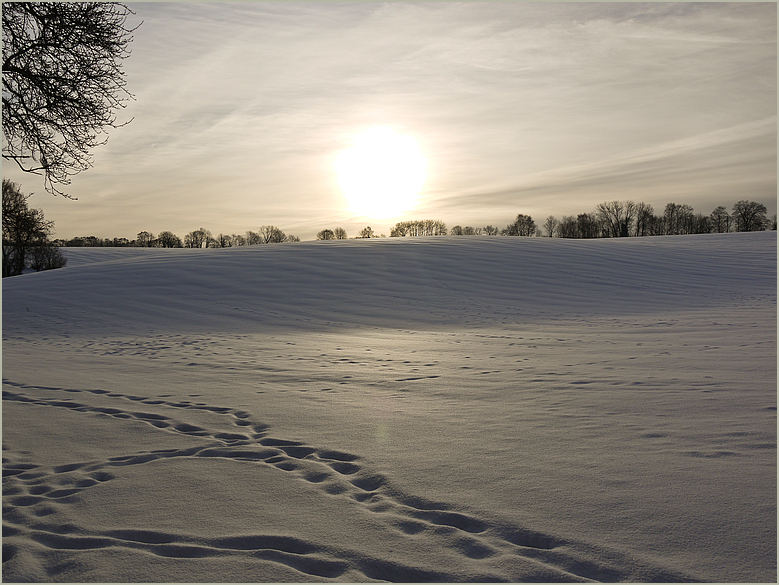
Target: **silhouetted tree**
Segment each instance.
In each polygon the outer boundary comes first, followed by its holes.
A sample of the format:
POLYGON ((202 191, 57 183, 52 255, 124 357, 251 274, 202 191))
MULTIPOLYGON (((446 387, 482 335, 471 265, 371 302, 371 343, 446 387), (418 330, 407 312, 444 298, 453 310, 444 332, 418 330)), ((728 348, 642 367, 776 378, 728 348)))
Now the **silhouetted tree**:
POLYGON ((338 227, 333 230, 335 238, 335 239, 339 240, 343 240, 348 239, 347 233, 344 228, 338 227))
POLYGON ((3 72, 2 121, 5 140, 3 158, 13 160, 25 173, 43 171, 46 189, 52 193, 65 195, 53 183, 70 184, 70 176, 92 166, 90 150, 106 141, 99 138, 108 128, 117 127, 115 113, 132 95, 127 91, 121 61, 130 55, 128 48, 133 30, 127 27, 126 22, 132 11, 123 4, 98 2, 5 2, 2 7, 3 72))
POLYGON ((203 248, 207 247, 211 239, 212 239, 211 232, 202 227, 186 235, 183 242, 185 248, 203 248))
POLYGON ((459 236, 464 235, 462 226, 458 225, 454 225, 449 231, 449 235, 455 236, 459 236))
POLYGON ((734 204, 732 215, 736 230, 740 232, 751 231, 759 231, 765 229, 767 222, 767 209, 765 205, 752 201, 742 200, 734 204))
POLYGON ((397 223, 391 230, 390 237, 419 236, 432 236, 447 235, 447 229, 445 223, 439 220, 416 220, 397 223))
POLYGON ((583 213, 578 215, 576 219, 577 231, 577 237, 587 239, 603 237, 604 233, 608 233, 595 213, 583 213))
POLYGON ((224 248, 228 247, 232 247, 233 243, 232 236, 223 234, 220 233, 214 240, 215 244, 214 243, 215 247, 224 248))
POLYGON ((572 216, 563 216, 556 229, 558 237, 563 238, 578 238, 579 234, 576 217, 572 216))
POLYGON ((30 250, 29 257, 29 264, 30 268, 36 271, 42 271, 64 267, 67 263, 67 259, 63 255, 59 247, 46 239, 42 239, 33 243, 30 250))
POLYGON ((691 233, 698 234, 703 234, 711 232, 711 225, 709 216, 699 213, 694 215, 693 220, 693 227, 691 233))
POLYGON ((153 234, 147 231, 142 231, 137 234, 136 239, 136 246, 141 247, 153 247, 155 242, 153 234))
POLYGON ((630 228, 636 214, 637 209, 636 204, 632 201, 611 201, 598 204, 596 211, 597 217, 603 224, 607 235, 611 237, 626 237, 630 235, 630 228))
POLYGON ((279 228, 272 225, 268 225, 259 227, 259 236, 262 243, 279 243, 287 241, 287 235, 279 228))
POLYGON ((182 248, 182 243, 181 239, 170 231, 162 231, 158 236, 157 241, 159 246, 163 248, 182 248))
POLYGON ((367 227, 360 231, 357 237, 358 238, 364 239, 376 237, 371 227, 367 225, 367 227))
POLYGON ((48 239, 53 229, 53 222, 45 220, 42 210, 29 208, 27 202, 28 197, 22 194, 19 185, 3 178, 2 185, 2 277, 21 275, 29 263, 34 270, 43 270, 62 267, 66 264, 66 260, 55 245, 48 239))
POLYGON ((491 236, 495 236, 499 235, 499 230, 497 227, 490 225, 483 227, 483 234, 491 236))
POLYGON ((730 231, 731 227, 732 219, 726 208, 723 206, 719 206, 713 210, 709 217, 710 221, 711 230, 716 233, 725 233, 730 231))
POLYGON ((502 232, 503 235, 510 236, 533 236, 536 232, 536 225, 531 216, 522 214, 518 214, 518 215, 514 222, 506 227, 502 232))
POLYGON ((695 217, 691 206, 683 204, 668 203, 665 208, 663 216, 665 235, 682 235, 695 233, 695 217))
POLYGON ((549 237, 553 237, 556 235, 556 231, 559 221, 555 217, 550 215, 547 218, 544 225, 544 229, 546 230, 546 235, 549 237))
POLYGON ((333 230, 328 229, 324 229, 316 234, 316 240, 335 240, 336 238, 333 230))
POLYGON ((635 221, 634 226, 634 236, 647 236, 651 234, 652 225, 653 223, 654 211, 652 205, 641 202, 636 205, 635 221))

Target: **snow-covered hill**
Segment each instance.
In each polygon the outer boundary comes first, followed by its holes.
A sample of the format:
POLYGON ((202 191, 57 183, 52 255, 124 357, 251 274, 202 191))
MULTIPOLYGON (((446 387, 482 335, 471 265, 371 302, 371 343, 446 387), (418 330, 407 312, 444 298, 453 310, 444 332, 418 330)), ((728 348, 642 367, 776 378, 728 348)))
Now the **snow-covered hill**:
POLYGON ((606 240, 467 237, 308 242, 216 250, 66 248, 67 268, 3 279, 4 580, 99 581, 636 580, 774 581, 776 577, 776 232, 761 233, 606 240))

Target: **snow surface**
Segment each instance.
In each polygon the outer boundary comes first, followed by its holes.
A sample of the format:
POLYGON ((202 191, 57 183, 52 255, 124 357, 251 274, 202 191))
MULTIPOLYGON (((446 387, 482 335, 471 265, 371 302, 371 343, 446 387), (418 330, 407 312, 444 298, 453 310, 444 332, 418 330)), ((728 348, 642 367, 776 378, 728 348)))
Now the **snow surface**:
POLYGON ((63 269, 3 279, 3 580, 135 582, 392 581, 659 581, 776 582, 776 232, 603 240, 467 237, 308 242, 216 250, 65 249, 70 264, 63 269))

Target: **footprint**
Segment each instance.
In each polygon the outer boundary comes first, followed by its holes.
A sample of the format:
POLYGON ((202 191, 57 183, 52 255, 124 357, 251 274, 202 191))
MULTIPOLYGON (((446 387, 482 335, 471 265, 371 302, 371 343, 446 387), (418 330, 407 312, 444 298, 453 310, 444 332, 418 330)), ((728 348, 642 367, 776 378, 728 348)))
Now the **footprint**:
POLYGON ((335 461, 333 462, 328 462, 329 466, 339 473, 345 475, 350 475, 355 473, 359 471, 360 467, 354 464, 346 462, 335 461))
POLYGON ((377 474, 375 475, 371 475, 355 478, 349 481, 354 485, 364 491, 369 492, 377 490, 385 484, 385 478, 382 476, 377 474))

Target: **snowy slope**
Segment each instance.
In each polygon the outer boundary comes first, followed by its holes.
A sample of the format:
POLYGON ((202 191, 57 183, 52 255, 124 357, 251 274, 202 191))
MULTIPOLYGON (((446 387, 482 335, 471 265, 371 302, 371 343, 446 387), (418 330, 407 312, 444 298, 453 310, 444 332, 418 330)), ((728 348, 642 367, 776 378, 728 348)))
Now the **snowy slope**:
POLYGON ((764 233, 580 241, 526 238, 452 237, 296 243, 217 250, 66 249, 67 268, 3 280, 4 580, 95 581, 638 580, 776 581, 776 233, 764 233))

